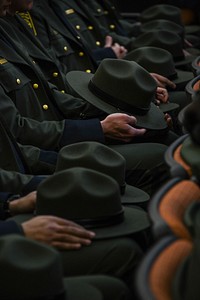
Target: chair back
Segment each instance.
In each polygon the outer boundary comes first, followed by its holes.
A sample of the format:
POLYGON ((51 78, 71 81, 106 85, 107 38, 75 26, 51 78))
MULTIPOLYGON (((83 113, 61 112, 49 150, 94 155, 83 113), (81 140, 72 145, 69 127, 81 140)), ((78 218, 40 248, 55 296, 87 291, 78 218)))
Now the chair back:
POLYGON ((178 267, 187 256, 191 253, 193 245, 192 242, 184 239, 176 239, 173 235, 169 235, 159 240, 149 251, 145 256, 138 268, 136 276, 136 287, 138 298, 140 300, 172 300, 172 287, 174 276, 178 267))

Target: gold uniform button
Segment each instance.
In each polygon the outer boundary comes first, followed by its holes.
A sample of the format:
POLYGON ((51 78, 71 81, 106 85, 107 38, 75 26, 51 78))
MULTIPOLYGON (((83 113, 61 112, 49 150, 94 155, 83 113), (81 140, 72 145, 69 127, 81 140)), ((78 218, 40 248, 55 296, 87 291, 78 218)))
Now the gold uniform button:
POLYGON ((93 26, 88 26, 88 30, 93 30, 93 26))
POLYGON ((79 56, 81 57, 84 56, 84 52, 79 52, 79 56))
POLYGON ((109 12, 106 10, 104 12, 105 15, 108 15, 109 12))
POLYGON ((76 38, 80 40, 81 39, 80 36, 76 36, 78 37, 76 38))
POLYGON ((68 47, 66 45, 64 48, 65 53, 67 50, 68 52, 68 47))
POLYGON ((82 118, 82 120, 85 116, 85 114, 84 113, 80 113, 80 118, 82 118))
POLYGON ((98 41, 96 41, 96 45, 99 46, 100 46, 101 43, 98 41))
POLYGON ((46 104, 44 104, 43 107, 44 110, 48 110, 48 105, 46 104))
POLYGON ((99 14, 101 12, 101 8, 98 8, 97 11, 99 14))
POLYGON ((115 29, 115 25, 111 24, 110 27, 110 29, 115 29))
POLYGON ((84 72, 89 73, 91 73, 91 71, 92 70, 88 69, 84 72))
POLYGON ((65 94, 65 91, 63 90, 61 90, 61 93, 65 94))
POLYGON ((34 85, 33 83, 33 88, 36 89, 38 89, 39 86, 36 82, 34 85))
POLYGON ((21 83, 21 81, 19 78, 17 80, 16 78, 16 82, 19 86, 21 83))
POLYGON ((81 26, 80 25, 76 25, 76 29, 79 30, 81 29, 81 26))
POLYGON ((54 78, 58 77, 59 74, 56 72, 54 72, 53 75, 53 77, 56 77, 54 78))
POLYGON ((35 60, 31 61, 34 63, 32 64, 36 64, 36 61, 35 60))

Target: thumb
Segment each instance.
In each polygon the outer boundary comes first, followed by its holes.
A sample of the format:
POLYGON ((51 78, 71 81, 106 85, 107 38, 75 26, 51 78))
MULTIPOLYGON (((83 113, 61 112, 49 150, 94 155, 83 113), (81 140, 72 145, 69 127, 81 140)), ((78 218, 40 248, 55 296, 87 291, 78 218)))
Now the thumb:
POLYGON ((138 136, 141 136, 145 134, 146 133, 146 129, 142 128, 140 129, 136 129, 136 132, 138 136))
POLYGON ((113 42, 113 40, 111 36, 106 36, 105 41, 105 46, 103 47, 111 47, 113 42))
POLYGON ((136 125, 137 121, 136 117, 128 115, 127 116, 127 120, 128 124, 132 125, 136 125))

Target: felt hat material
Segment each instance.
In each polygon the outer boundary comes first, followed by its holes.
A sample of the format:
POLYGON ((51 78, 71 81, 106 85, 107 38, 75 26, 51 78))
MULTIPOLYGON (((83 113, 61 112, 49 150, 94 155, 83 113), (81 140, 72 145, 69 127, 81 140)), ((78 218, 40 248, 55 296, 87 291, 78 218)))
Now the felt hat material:
POLYGON ((162 130, 167 128, 163 113, 158 108, 153 102, 155 102, 155 95, 157 86, 155 81, 149 73, 142 67, 135 62, 131 61, 117 59, 104 59, 100 64, 94 75, 79 71, 74 71, 68 72, 66 76, 69 87, 71 91, 105 112, 109 114, 114 113, 126 113, 130 115, 134 115, 137 119, 137 127, 149 129, 157 131, 162 130))

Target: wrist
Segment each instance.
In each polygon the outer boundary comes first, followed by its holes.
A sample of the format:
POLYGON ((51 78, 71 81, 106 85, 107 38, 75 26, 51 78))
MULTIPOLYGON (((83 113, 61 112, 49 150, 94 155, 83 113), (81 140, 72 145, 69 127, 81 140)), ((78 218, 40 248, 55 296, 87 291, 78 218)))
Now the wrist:
POLYGON ((105 119, 101 121, 100 121, 103 133, 104 133, 105 136, 107 132, 106 126, 105 119))
POLYGON ((9 198, 7 202, 8 202, 8 209, 10 216, 17 214, 18 210, 19 210, 18 205, 19 201, 17 200, 21 197, 18 195, 16 195, 11 198, 9 198))

